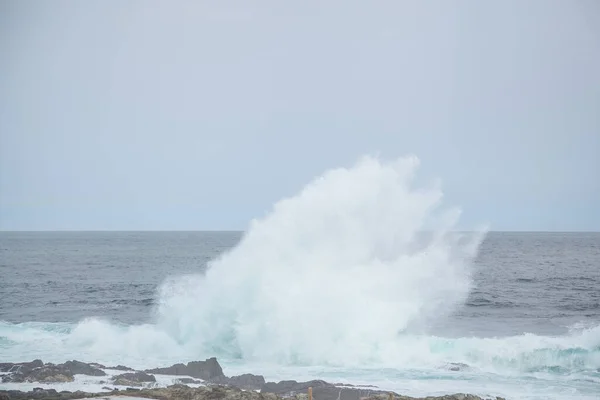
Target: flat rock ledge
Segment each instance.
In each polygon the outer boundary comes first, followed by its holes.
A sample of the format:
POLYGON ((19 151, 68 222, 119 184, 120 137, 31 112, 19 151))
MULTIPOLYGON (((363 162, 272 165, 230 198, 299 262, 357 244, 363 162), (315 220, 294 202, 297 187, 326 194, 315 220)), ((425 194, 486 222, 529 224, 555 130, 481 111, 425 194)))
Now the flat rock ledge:
POLYGON ((44 363, 40 360, 35 360, 31 362, 21 363, 0 363, 0 372, 7 373, 2 376, 2 382, 12 382, 17 383, 30 382, 57 383, 72 382, 75 375, 79 374, 93 376, 105 376, 106 374, 101 368, 102 366, 95 364, 89 364, 74 360, 60 364, 44 363))
POLYGON ((357 387, 347 384, 334 384, 319 380, 304 382, 289 380, 277 382, 266 382, 262 375, 246 374, 230 377, 225 376, 216 358, 210 358, 204 361, 196 361, 143 371, 136 371, 125 366, 109 367, 94 363, 86 363, 74 360, 59 364, 44 363, 40 360, 22 363, 0 363, 3 383, 37 382, 47 384, 73 382, 75 374, 102 377, 107 375, 104 370, 118 370, 124 373, 110 377, 110 382, 100 381, 107 384, 102 393, 72 392, 39 388, 26 392, 16 390, 0 391, 0 400, 62 400, 124 396, 137 397, 161 400, 277 400, 281 399, 308 400, 308 389, 312 388, 313 400, 501 400, 505 400, 498 397, 485 399, 477 396, 466 394, 456 394, 436 397, 414 398, 380 390, 375 387, 357 387), (157 388, 154 374, 182 377, 176 380, 177 384, 164 388, 157 388), (204 386, 192 388, 185 384, 199 384, 204 386), (110 387, 111 384, 125 390, 110 387))
MULTIPOLYGON (((265 393, 254 391, 247 391, 236 388, 224 386, 212 386, 193 388, 178 384, 166 388, 140 389, 115 390, 110 392, 97 393, 75 392, 58 392, 52 389, 47 390, 39 388, 29 392, 15 391, 0 391, 0 400, 65 400, 103 398, 123 396, 162 400, 294 400, 308 400, 308 393, 297 393, 292 395, 284 396, 273 393, 265 393)), ((455 394, 436 397, 417 398, 398 395, 394 393, 391 398, 395 400, 487 400, 477 396, 466 394, 455 394)), ((369 394, 364 390, 365 397, 354 395, 347 397, 343 394, 350 390, 345 388, 336 388, 336 397, 342 400, 353 398, 364 400, 390 400, 390 394, 369 394)), ((318 390, 313 389, 313 399, 318 400, 322 399, 318 390)), ((494 400, 505 400, 498 397, 494 400)))

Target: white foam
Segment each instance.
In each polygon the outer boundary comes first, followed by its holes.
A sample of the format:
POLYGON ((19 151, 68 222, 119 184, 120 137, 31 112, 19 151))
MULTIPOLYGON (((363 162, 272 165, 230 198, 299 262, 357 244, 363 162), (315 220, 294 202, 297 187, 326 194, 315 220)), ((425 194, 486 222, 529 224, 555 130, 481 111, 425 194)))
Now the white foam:
POLYGON ((386 356, 388 344, 396 341, 399 332, 426 328, 430 320, 443 318, 464 302, 470 289, 470 266, 481 238, 479 234, 467 238, 451 233, 459 213, 455 210, 437 212, 443 195, 437 186, 415 189, 412 184, 418 160, 408 157, 388 164, 367 156, 353 167, 329 171, 306 186, 297 196, 279 201, 265 218, 254 221, 238 246, 212 263, 205 276, 189 276, 171 279, 161 289, 157 325, 179 343, 193 350, 223 353, 249 360, 267 360, 285 363, 356 365, 386 356), (433 229, 429 236, 421 233, 425 228, 433 229))

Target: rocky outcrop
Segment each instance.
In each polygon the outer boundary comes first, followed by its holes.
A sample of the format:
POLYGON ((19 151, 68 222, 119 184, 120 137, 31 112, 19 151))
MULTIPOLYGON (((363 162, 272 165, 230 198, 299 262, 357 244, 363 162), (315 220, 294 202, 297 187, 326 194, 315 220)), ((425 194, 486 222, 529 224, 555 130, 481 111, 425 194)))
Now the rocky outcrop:
MULTIPOLYGON (((150 399, 169 400, 281 400, 282 396, 272 393, 260 393, 253 391, 243 391, 237 388, 220 386, 193 388, 183 385, 174 385, 167 388, 162 388, 135 390, 116 391, 100 393, 70 392, 58 392, 54 390, 35 389, 31 392, 11 391, 0 391, 0 400, 67 400, 87 398, 101 398, 112 395, 141 397, 150 399)), ((461 394, 448 395, 437 397, 415 398, 393 394, 393 400, 485 400, 477 396, 461 394)), ((389 400, 389 393, 365 396, 362 400, 389 400)), ((307 400, 307 393, 297 393, 286 400, 307 400)), ((322 400, 316 394, 313 388, 313 395, 316 400, 322 400)), ((497 397, 496 400, 504 400, 497 397)))
POLYGON ((374 395, 381 394, 389 397, 389 392, 364 388, 357 388, 345 386, 339 387, 327 382, 320 380, 316 380, 305 382, 299 382, 291 380, 287 380, 276 383, 270 382, 265 384, 261 389, 261 393, 271 393, 286 397, 294 396, 300 394, 306 393, 311 386, 314 399, 317 400, 359 400, 374 395))
POLYGON ((126 366, 120 365, 116 365, 118 366, 104 367, 106 369, 124 371, 136 371, 132 368, 130 368, 126 366))
POLYGON ((204 381, 191 378, 182 378, 176 380, 176 383, 188 385, 189 384, 204 384, 204 381))
POLYGON ((73 375, 79 375, 77 374, 92 376, 104 376, 107 374, 103 370, 91 364, 87 364, 79 361, 74 360, 72 361, 68 361, 60 365, 60 366, 65 368, 69 370, 73 375))
POLYGON ((24 372, 33 370, 33 369, 42 367, 44 364, 41 360, 37 359, 31 362, 17 363, 0 363, 0 372, 4 372, 17 373, 20 371, 24 372))
POLYGON ((29 370, 22 368, 16 372, 2 377, 2 382, 13 382, 17 383, 28 382, 55 383, 59 383, 72 382, 74 379, 74 375, 65 367, 48 364, 41 367, 29 370))
POLYGON ((265 380, 262 375, 246 374, 237 376, 229 377, 218 377, 210 380, 210 383, 214 384, 225 385, 231 386, 246 390, 261 390, 265 384, 265 380))
POLYGON ((417 399, 405 396, 401 396, 387 391, 378 390, 365 387, 358 388, 351 385, 345 385, 342 387, 320 380, 316 380, 305 382, 300 382, 289 380, 277 382, 269 382, 264 385, 261 390, 262 395, 268 393, 277 395, 285 398, 290 397, 306 396, 308 388, 312 388, 312 392, 314 400, 363 400, 367 399, 376 400, 390 400, 390 394, 393 394, 393 400, 483 400, 480 397, 466 394, 457 394, 439 397, 428 397, 425 399, 417 399))
MULTIPOLYGON (((112 384, 127 388, 121 391, 105 387, 105 393, 59 392, 53 389, 36 388, 32 392, 10 391, 0 391, 0 400, 66 400, 99 397, 116 394, 164 400, 275 400, 286 399, 307 400, 307 391, 311 387, 314 400, 390 400, 391 393, 365 386, 357 387, 347 384, 333 384, 320 380, 301 382, 290 380, 276 382, 265 382, 264 376, 249 374, 226 377, 215 357, 203 361, 199 361, 139 372, 123 366, 109 368, 130 371, 111 378, 110 383, 103 381, 99 384, 112 384), (161 374, 175 376, 184 376, 178 382, 190 384, 203 384, 198 388, 191 388, 182 384, 173 385, 167 388, 156 388, 156 378, 153 374, 161 374)), ((73 360, 60 364, 44 364, 40 359, 25 363, 0 363, 0 372, 4 373, 2 382, 38 382, 49 383, 70 382, 74 380, 74 375, 82 374, 94 376, 103 376, 107 374, 100 368, 107 368, 99 364, 85 363, 73 360)), ((438 397, 430 397, 420 400, 484 400, 479 397, 466 394, 456 394, 438 397)), ((452 363, 445 366, 452 371, 468 368, 466 364, 452 363)), ((393 394, 393 400, 419 400, 419 399, 393 394)))
POLYGON ((309 387, 313 387, 313 394, 316 389, 328 387, 336 388, 334 385, 321 380, 316 380, 305 382, 298 382, 294 380, 285 380, 277 383, 273 382, 269 382, 263 385, 261 389, 261 393, 272 393, 280 395, 287 396, 293 395, 296 393, 306 393, 309 387))
POLYGON ((115 376, 112 380, 115 385, 124 386, 142 386, 146 383, 152 383, 156 382, 155 376, 142 372, 134 372, 132 373, 127 373, 115 376))
POLYGON ((14 364, 6 363, 0 365, 1 371, 9 374, 2 376, 2 382, 14 382, 18 383, 25 382, 32 382, 55 383, 72 382, 74 379, 74 375, 80 374, 94 376, 105 376, 105 372, 98 368, 89 364, 73 360, 57 365, 49 363, 45 364, 40 360, 35 360, 31 362, 14 364))
POLYGON ((153 374, 157 374, 181 376, 188 376, 201 379, 207 381, 218 378, 224 377, 223 371, 216 358, 212 357, 204 361, 198 361, 190 362, 186 365, 181 363, 175 364, 170 367, 147 370, 145 372, 153 374))

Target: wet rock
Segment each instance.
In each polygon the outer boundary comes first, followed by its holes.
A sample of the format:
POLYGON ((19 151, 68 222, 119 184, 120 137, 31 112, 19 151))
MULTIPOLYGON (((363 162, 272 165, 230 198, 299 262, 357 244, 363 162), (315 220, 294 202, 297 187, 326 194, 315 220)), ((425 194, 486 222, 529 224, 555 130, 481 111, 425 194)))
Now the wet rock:
POLYGON ((103 388, 102 386, 102 390, 111 391, 111 392, 113 391, 117 391, 120 389, 116 388, 112 388, 104 386, 103 388))
POLYGON ((462 363, 450 363, 447 365, 447 369, 451 371, 461 371, 469 368, 469 365, 462 363))
MULTIPOLYGON (((371 389, 349 388, 345 387, 341 388, 333 386, 324 386, 322 387, 313 388, 313 398, 321 400, 359 400, 365 397, 371 396, 375 394, 385 394, 381 391, 375 391, 371 389)), ((386 396, 389 396, 389 393, 385 393, 386 396)))
POLYGON ((174 375, 183 375, 208 381, 209 380, 224 376, 222 369, 215 357, 202 361, 198 361, 190 362, 186 365, 181 363, 172 365, 171 367, 146 370, 145 372, 153 374, 174 375))
POLYGON ((242 374, 244 375, 234 376, 229 378, 227 377, 220 377, 212 379, 210 382, 216 384, 233 386, 234 387, 246 390, 261 390, 266 381, 262 375, 246 374, 242 374))
POLYGON ((25 373, 34 369, 42 367, 44 364, 41 360, 37 359, 30 362, 18 363, 0 363, 0 372, 18 373, 20 372, 25 373))
POLYGON ((0 363, 0 372, 7 372, 16 364, 11 363, 0 363))
POLYGON ((4 394, 7 398, 12 400, 25 399, 29 400, 33 399, 37 400, 40 399, 56 399, 62 397, 56 390, 52 389, 35 388, 30 392, 11 391, 3 392, 5 393, 0 392, 0 399, 2 399, 4 394))
POLYGON ((349 387, 353 388, 357 387, 370 388, 377 388, 377 386, 373 385, 356 385, 344 383, 335 383, 334 386, 339 387, 349 387))
POLYGON ((22 365, 15 373, 1 377, 3 382, 17 382, 15 383, 30 382, 57 383, 72 382, 74 377, 70 370, 64 367, 50 364, 45 365, 37 368, 31 369, 26 365, 22 365))
POLYGON ((115 376, 113 379, 113 383, 116 385, 125 386, 142 386, 146 383, 151 383, 156 382, 155 376, 142 372, 135 372, 133 373, 127 373, 115 376))
POLYGON ((176 382, 182 384, 203 384, 204 382, 205 381, 189 378, 180 378, 182 379, 177 379, 176 382))
POLYGON ((281 381, 277 383, 270 382, 265 384, 261 389, 261 393, 273 393, 283 397, 298 396, 306 396, 309 387, 312 387, 312 391, 314 399, 321 400, 359 400, 378 395, 385 395, 385 400, 389 400, 389 392, 359 387, 359 388, 348 385, 340 387, 321 380, 307 381, 309 382, 285 381, 281 381))
POLYGON ((0 365, 1 371, 9 373, 2 377, 2 382, 43 382, 47 383, 72 382, 75 374, 81 374, 95 376, 102 376, 106 375, 102 370, 89 364, 73 360, 65 363, 56 365, 52 364, 45 364, 40 360, 35 360, 31 362, 14 364, 6 363, 0 365))
POLYGON ((135 370, 126 366, 120 365, 116 365, 118 366, 109 367, 105 367, 105 369, 117 370, 124 371, 133 371, 135 370))
MULTIPOLYGON (((128 388, 125 392, 121 391, 118 395, 129 395, 151 399, 170 400, 282 400, 282 397, 272 393, 258 393, 254 391, 243 391, 239 388, 220 386, 193 388, 183 385, 173 385, 167 388, 143 389, 128 388)), ((28 392, 12 391, 0 391, 0 400, 66 400, 97 397, 102 399, 115 392, 104 393, 64 392, 57 393, 52 390, 40 390, 28 392)), ((393 394, 393 400, 484 400, 479 397, 466 394, 458 394, 420 399, 393 394)), ((366 395, 360 400, 389 400, 390 393, 381 392, 377 394, 366 395)), ((344 392, 355 392, 354 390, 345 388, 334 388, 338 390, 339 399, 348 399, 344 392)), ((289 397, 288 400, 307 400, 307 393, 298 393, 289 397)), ((322 386, 318 389, 331 390, 334 386, 322 386)), ((313 395, 315 399, 321 400, 323 398, 317 397, 317 393, 313 387, 313 395)), ((505 400, 498 397, 496 400, 505 400)), ((356 398, 354 393, 351 398, 356 398)))
POLYGON ((59 365, 67 369, 74 375, 80 374, 84 375, 93 376, 105 376, 106 374, 105 372, 98 368, 89 364, 74 360, 72 361, 68 361, 63 364, 59 365))
POLYGON ((268 382, 264 384, 261 388, 261 393, 272 393, 280 395, 292 395, 298 392, 306 392, 310 386, 313 388, 313 394, 315 389, 315 388, 330 387, 336 388, 331 384, 321 380, 316 380, 305 382, 298 382, 294 380, 285 380, 277 383, 272 382, 268 382))

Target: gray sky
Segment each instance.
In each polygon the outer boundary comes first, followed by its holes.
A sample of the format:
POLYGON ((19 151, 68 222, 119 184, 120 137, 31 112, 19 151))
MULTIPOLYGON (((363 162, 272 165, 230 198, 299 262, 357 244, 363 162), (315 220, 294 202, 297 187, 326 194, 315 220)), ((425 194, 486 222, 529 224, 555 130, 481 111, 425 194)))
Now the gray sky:
POLYGON ((150 1, 0 1, 0 230, 106 229, 244 229, 250 219, 261 215, 279 198, 293 194, 324 169, 352 164, 361 154, 377 152, 387 159, 413 153, 422 160, 421 175, 441 178, 447 202, 463 208, 463 227, 487 221, 494 230, 600 230, 600 4, 597 0, 459 1, 235 1, 202 2, 150 1))

